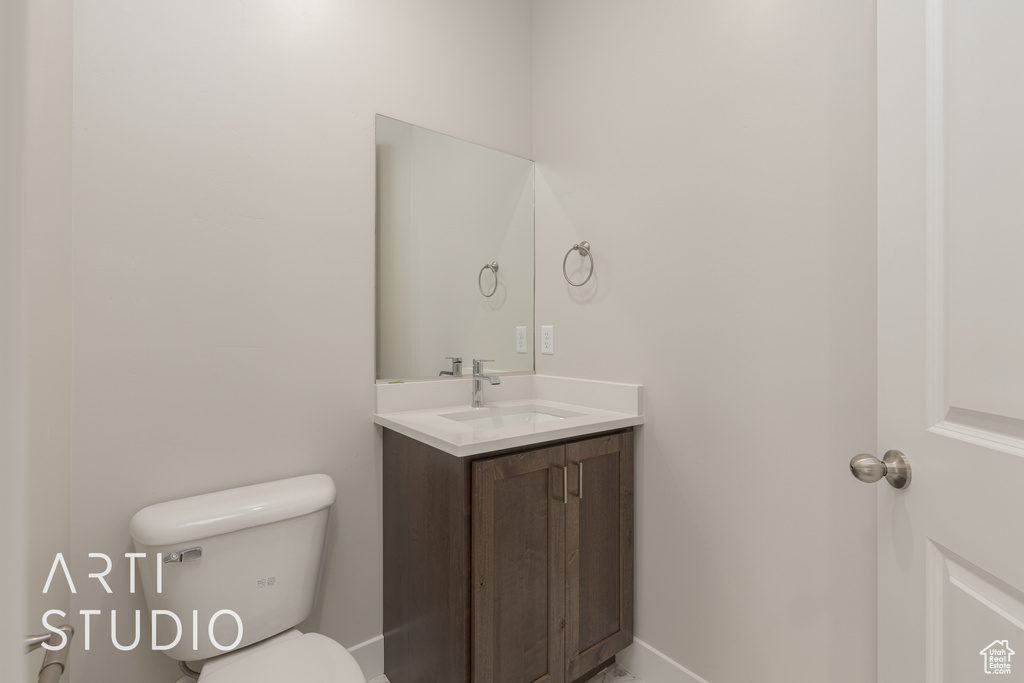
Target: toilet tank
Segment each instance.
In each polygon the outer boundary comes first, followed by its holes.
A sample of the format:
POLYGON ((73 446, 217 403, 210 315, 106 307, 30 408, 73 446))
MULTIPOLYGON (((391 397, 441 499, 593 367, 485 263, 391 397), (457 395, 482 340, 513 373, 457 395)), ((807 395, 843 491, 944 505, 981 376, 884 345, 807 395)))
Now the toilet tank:
POLYGON ((154 649, 162 650, 174 659, 192 661, 204 659, 259 641, 299 624, 310 614, 314 605, 330 507, 337 496, 333 480, 325 474, 314 474, 206 494, 152 505, 136 513, 128 526, 136 551, 147 556, 135 559, 150 615, 154 649))

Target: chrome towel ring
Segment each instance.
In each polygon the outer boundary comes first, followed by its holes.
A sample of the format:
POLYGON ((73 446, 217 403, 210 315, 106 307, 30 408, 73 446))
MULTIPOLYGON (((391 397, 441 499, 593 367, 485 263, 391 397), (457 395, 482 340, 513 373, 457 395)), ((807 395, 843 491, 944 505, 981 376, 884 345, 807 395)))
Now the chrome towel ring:
POLYGON ((578 244, 573 245, 567 252, 563 260, 563 274, 566 280, 571 286, 580 287, 586 284, 591 278, 594 273, 594 262, 590 245, 587 241, 583 241, 578 244), (574 250, 579 252, 583 256, 587 256, 590 261, 590 271, 586 278, 581 282, 577 283, 572 281, 567 274, 566 266, 568 257, 574 250))
POLYGON ((489 297, 493 296, 496 291, 498 282, 497 280, 498 262, 494 261, 484 265, 481 269, 478 275, 478 287, 482 295, 489 298, 489 297), (482 275, 485 270, 491 270, 494 275, 494 284, 490 293, 485 292, 482 283, 482 275))

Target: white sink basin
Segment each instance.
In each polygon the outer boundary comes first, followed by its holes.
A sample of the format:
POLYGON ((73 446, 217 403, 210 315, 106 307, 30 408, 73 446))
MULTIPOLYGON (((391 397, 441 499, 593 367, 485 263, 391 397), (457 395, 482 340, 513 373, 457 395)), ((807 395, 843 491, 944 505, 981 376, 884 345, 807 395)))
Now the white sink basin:
POLYGON ((464 457, 520 448, 641 425, 644 421, 639 386, 543 376, 514 374, 502 377, 502 385, 488 389, 492 398, 483 409, 471 409, 468 404, 470 381, 440 380, 377 385, 377 411, 374 415, 375 424, 456 457, 464 457))
POLYGON ((570 417, 577 417, 583 414, 556 408, 531 405, 489 407, 439 415, 480 431, 522 426, 566 419, 570 417))

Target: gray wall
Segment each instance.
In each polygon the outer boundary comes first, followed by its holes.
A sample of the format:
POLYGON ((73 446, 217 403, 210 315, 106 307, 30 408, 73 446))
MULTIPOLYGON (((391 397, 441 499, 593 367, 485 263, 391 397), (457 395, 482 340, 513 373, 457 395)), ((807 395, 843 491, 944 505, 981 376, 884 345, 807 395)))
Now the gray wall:
MULTIPOLYGON (((530 5, 522 2, 288 1, 138 3, 133 0, 84 0, 74 5, 74 479, 71 556, 80 576, 95 570, 88 552, 122 555, 131 548, 126 525, 135 511, 154 502, 307 472, 326 472, 340 489, 332 519, 321 610, 306 624, 350 647, 382 633, 379 475, 371 421, 374 374, 374 115, 378 112, 529 157, 531 146, 530 5)), ((133 610, 143 608, 142 596, 127 593, 127 561, 122 558, 112 574, 113 595, 83 577, 72 610, 99 609, 91 652, 75 652, 74 683, 114 680, 172 680, 176 668, 168 658, 143 646, 122 654, 109 643, 109 610, 118 610, 121 643, 131 643, 133 610)))
MULTIPOLYGON (((41 590, 57 552, 68 553, 72 520, 72 301, 73 297, 72 236, 72 144, 73 0, 45 0, 29 4, 26 37, 25 161, 24 190, 24 355, 26 422, 26 513, 30 522, 26 554, 28 589, 25 594, 28 609, 23 628, 26 633, 44 633, 40 618, 50 608, 70 613, 70 591, 64 582, 55 582, 46 595, 41 590)), ((44 653, 41 649, 28 657, 28 681, 34 681, 44 653)), ((49 623, 56 625, 77 620, 54 618, 49 623)))
POLYGON ((24 563, 10 559, 19 557, 25 538, 23 485, 24 479, 25 431, 24 427, 23 314, 23 148, 25 93, 25 30, 27 23, 27 1, 0 2, 0 92, 5 93, 0 99, 0 454, 0 547, 8 549, 8 561, 1 564, 0 579, 8 589, 0 592, 0 660, 6 664, 5 675, 18 682, 24 677, 20 640, 23 635, 24 592, 15 588, 24 584, 24 563))
POLYGON ((534 154, 538 165, 537 288, 537 325, 555 324, 555 356, 538 355, 538 373, 643 383, 647 421, 638 458, 637 515, 636 633, 640 639, 711 683, 875 681, 875 592, 874 495, 847 474, 848 458, 875 445, 875 97, 873 3, 800 0, 785 3, 565 0, 534 3, 534 154), (583 239, 590 241, 598 270, 586 287, 572 290, 563 280, 560 263, 567 249, 583 239))

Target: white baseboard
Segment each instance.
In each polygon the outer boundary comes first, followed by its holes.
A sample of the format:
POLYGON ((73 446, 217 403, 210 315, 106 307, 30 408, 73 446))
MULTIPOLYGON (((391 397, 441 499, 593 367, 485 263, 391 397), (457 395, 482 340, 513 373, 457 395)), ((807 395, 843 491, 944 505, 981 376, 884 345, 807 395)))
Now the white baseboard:
MULTIPOLYGON (((634 643, 617 655, 616 660, 620 666, 641 679, 646 683, 710 683, 692 672, 643 641, 634 638, 634 643)), ((384 673, 384 637, 380 635, 348 649, 359 665, 366 679, 372 679, 384 673)))
POLYGON ((384 645, 383 634, 349 648, 349 652, 353 655, 367 680, 380 676, 384 671, 384 645))
POLYGON ((648 644, 634 637, 634 643, 617 655, 616 660, 621 667, 641 679, 646 683, 707 683, 709 682, 684 667, 648 644))

